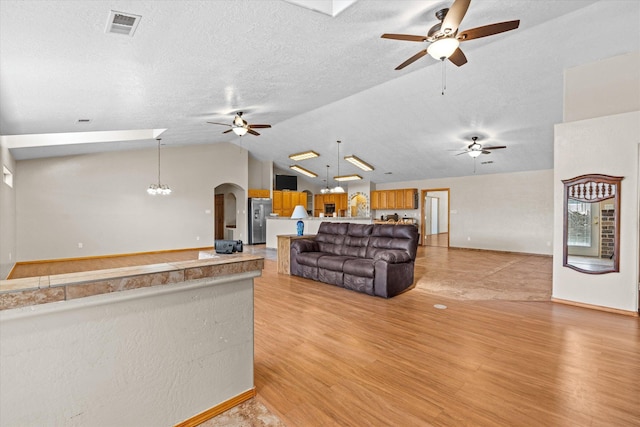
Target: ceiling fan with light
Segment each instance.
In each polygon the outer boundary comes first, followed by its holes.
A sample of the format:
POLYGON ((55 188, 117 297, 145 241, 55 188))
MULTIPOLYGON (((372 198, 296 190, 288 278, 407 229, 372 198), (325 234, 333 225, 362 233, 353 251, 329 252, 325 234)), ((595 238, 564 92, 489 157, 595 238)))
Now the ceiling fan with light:
POLYGON ((470 139, 472 139, 472 143, 463 149, 461 153, 456 154, 456 156, 464 154, 468 154, 471 158, 476 158, 482 154, 491 154, 491 150, 501 149, 508 148, 505 146, 489 146, 485 147, 478 142, 479 136, 474 136, 470 139))
POLYGON ((233 131, 236 135, 241 136, 245 135, 247 133, 257 136, 261 134, 252 129, 265 128, 271 128, 271 125, 267 124, 250 124, 242 118, 243 113, 241 111, 236 114, 232 124, 213 122, 208 122, 206 123, 227 126, 231 128, 221 133, 228 133, 233 131))
POLYGON ((419 52, 394 69, 400 70, 429 53, 433 58, 443 61, 447 58, 458 67, 463 65, 467 62, 467 58, 459 47, 459 43, 467 41, 497 34, 518 28, 520 20, 515 20, 491 24, 463 31, 458 31, 459 26, 467 11, 471 0, 455 0, 449 9, 445 8, 437 11, 435 15, 440 22, 434 25, 428 32, 426 36, 398 34, 383 34, 381 38, 418 42, 429 42, 427 48, 419 52))

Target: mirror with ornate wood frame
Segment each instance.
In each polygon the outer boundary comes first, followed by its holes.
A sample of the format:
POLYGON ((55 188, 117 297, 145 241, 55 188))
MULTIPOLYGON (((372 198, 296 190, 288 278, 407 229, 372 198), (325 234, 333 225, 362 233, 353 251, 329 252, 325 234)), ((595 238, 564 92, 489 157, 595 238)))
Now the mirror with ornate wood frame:
POLYGON ((588 274, 601 274, 619 271, 620 227, 620 187, 623 177, 619 177, 599 174, 589 174, 561 181, 564 183, 563 266, 588 274))

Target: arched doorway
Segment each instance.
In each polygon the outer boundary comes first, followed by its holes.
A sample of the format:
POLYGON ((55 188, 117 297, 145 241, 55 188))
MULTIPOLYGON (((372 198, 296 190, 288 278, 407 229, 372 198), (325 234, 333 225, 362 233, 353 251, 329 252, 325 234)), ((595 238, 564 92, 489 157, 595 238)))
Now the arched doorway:
POLYGON ((238 206, 241 204, 237 201, 245 199, 245 190, 235 184, 229 183, 224 183, 214 188, 214 240, 228 239, 241 240, 242 232, 243 234, 245 218, 238 215, 239 211, 238 206))

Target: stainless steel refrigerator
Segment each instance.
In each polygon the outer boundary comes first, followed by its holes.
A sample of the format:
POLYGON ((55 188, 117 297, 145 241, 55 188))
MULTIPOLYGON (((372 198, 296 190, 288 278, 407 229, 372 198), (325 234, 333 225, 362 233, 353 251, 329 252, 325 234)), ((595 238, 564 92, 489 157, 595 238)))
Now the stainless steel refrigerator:
POLYGON ((262 244, 266 243, 266 219, 272 211, 272 200, 268 198, 248 198, 248 211, 249 215, 248 220, 248 244, 262 244))

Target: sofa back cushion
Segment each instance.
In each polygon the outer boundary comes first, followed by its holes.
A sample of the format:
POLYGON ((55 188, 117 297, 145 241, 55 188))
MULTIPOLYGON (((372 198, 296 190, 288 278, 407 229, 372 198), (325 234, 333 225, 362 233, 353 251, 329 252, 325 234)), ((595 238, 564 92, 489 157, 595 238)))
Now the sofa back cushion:
POLYGON ((322 222, 314 240, 318 243, 319 251, 336 255, 342 255, 342 248, 347 234, 349 223, 327 222, 322 222))
POLYGON ((366 253, 366 258, 374 258, 378 252, 393 249, 403 250, 407 252, 412 260, 415 260, 417 251, 418 239, 418 229, 413 225, 375 224, 374 224, 366 253))
POLYGON ((366 255, 367 248, 373 228, 373 224, 361 224, 349 223, 347 232, 342 249, 341 254, 346 256, 364 258, 366 255))

